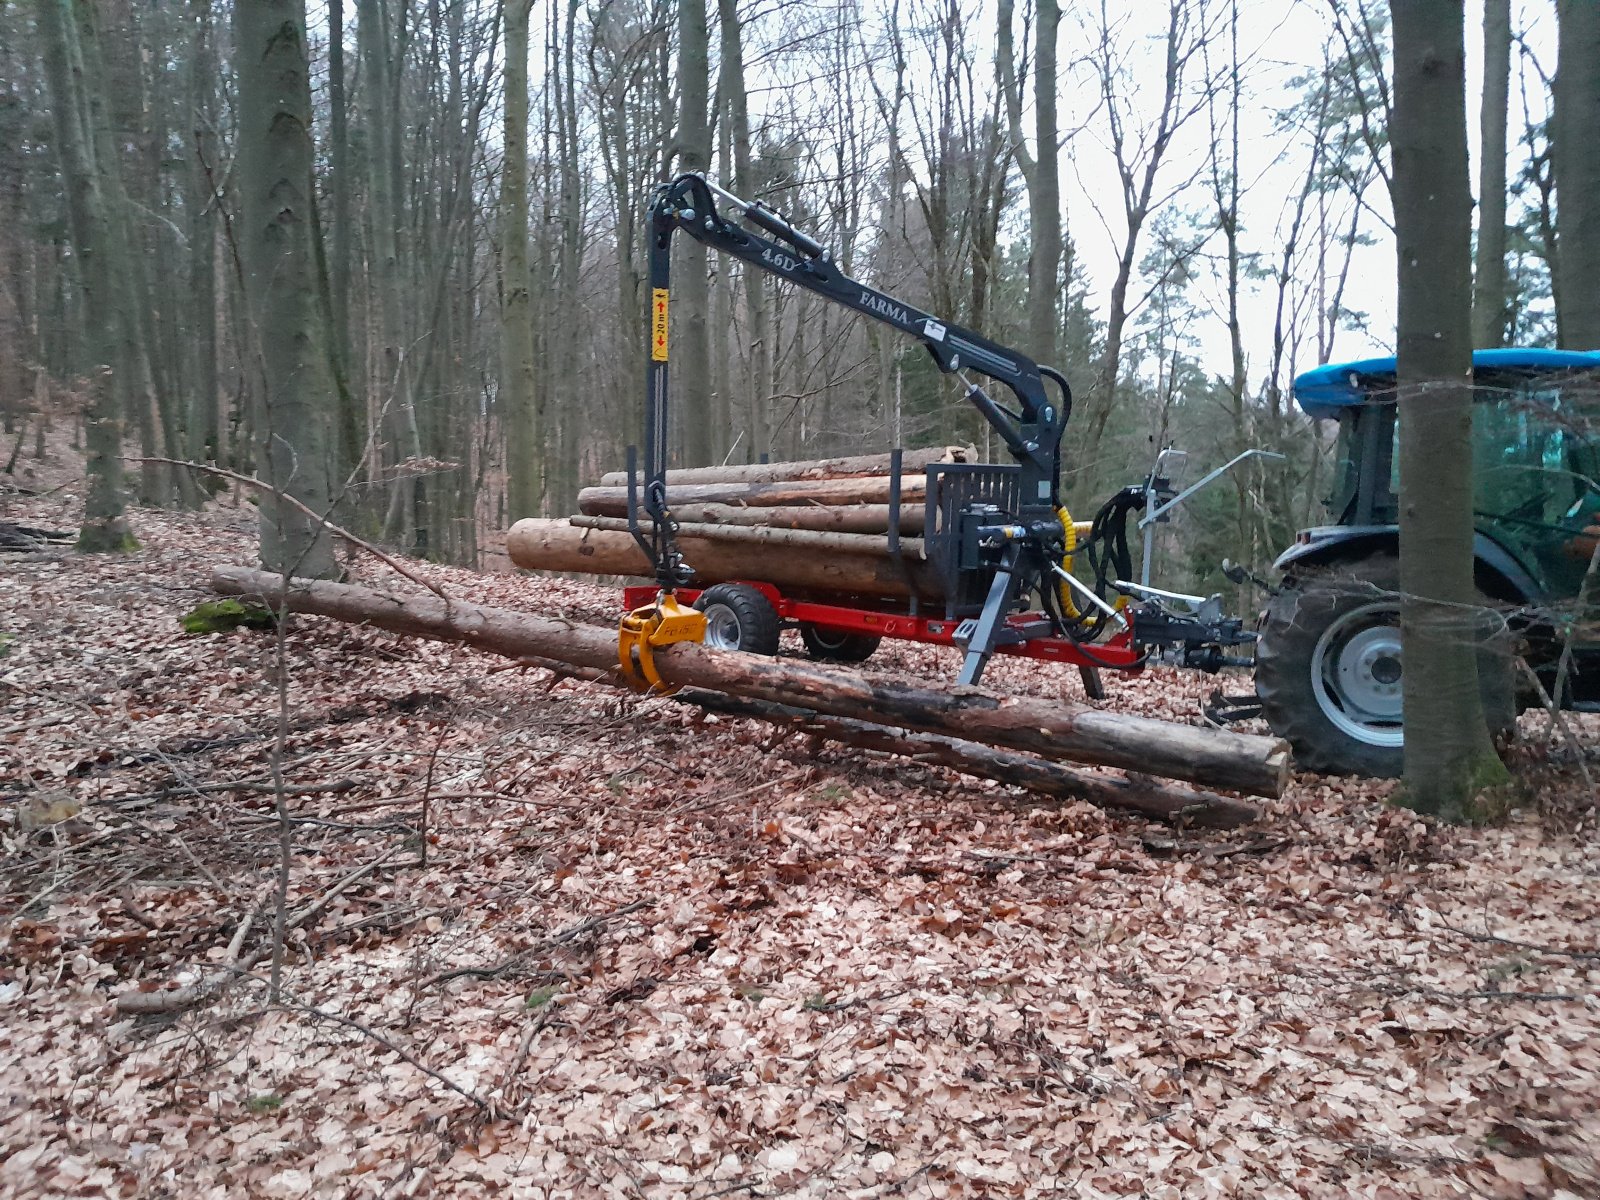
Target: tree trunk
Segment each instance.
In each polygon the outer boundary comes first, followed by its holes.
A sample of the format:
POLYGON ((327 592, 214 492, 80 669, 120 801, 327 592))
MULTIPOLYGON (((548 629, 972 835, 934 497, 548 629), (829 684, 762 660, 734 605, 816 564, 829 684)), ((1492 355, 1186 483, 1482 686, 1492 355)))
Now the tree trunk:
POLYGON ((118 358, 120 315, 114 300, 113 261, 108 245, 110 230, 82 89, 83 70, 68 0, 38 0, 37 9, 45 46, 45 63, 53 99, 52 111, 65 186, 74 255, 78 265, 85 312, 84 337, 91 383, 90 402, 85 416, 88 489, 78 547, 87 552, 124 552, 138 547, 123 517, 121 413, 113 371, 118 358))
MULTIPOLYGON (((845 531, 702 522, 695 522, 679 519, 677 536, 688 539, 716 541, 731 544, 802 549, 819 554, 864 554, 887 557, 888 547, 885 532, 859 533, 845 531)), ((568 518, 574 528, 630 533, 629 523, 625 518, 580 516, 568 518)), ((924 543, 920 538, 903 537, 898 543, 901 554, 912 563, 926 559, 924 543)), ((834 509, 821 511, 842 512, 847 510, 834 509)))
POLYGON ((503 264, 501 408, 506 431, 507 508, 511 520, 539 513, 543 490, 543 453, 535 394, 531 283, 528 261, 528 202, 527 197, 529 0, 505 0, 506 57, 505 80, 505 140, 501 195, 503 264))
MULTIPOLYGON (((679 522, 855 533, 886 533, 890 517, 890 507, 885 504, 860 504, 837 506, 775 506, 747 507, 715 503, 674 504, 673 515, 679 522)), ((925 506, 912 503, 901 508, 899 530, 903 535, 922 534, 925 524, 925 506)))
MULTIPOLYGON (((914 733, 867 721, 826 716, 811 710, 747 699, 697 687, 673 692, 672 701, 718 715, 774 723, 809 739, 834 741, 865 750, 934 765, 1024 789, 1054 799, 1134 812, 1149 818, 1187 826, 1226 829, 1252 823, 1261 817, 1257 807, 1232 797, 1157 782, 1147 775, 1109 776, 1081 771, 1039 758, 998 749, 977 742, 938 735, 914 733)), ((575 666, 550 658, 525 656, 517 659, 522 665, 551 672, 557 676, 618 687, 627 686, 619 671, 575 666)))
POLYGON ((1593 0, 1560 0, 1558 68, 1554 88, 1554 158, 1558 207, 1557 222, 1561 274, 1566 283, 1557 296, 1562 310, 1560 325, 1563 347, 1586 350, 1600 350, 1600 4, 1593 0))
MULTIPOLYGON (((707 526, 703 536, 681 533, 678 543, 700 586, 739 580, 762 581, 809 596, 870 596, 903 600, 913 595, 928 602, 942 600, 940 583, 930 565, 908 552, 899 564, 889 561, 885 539, 879 537, 806 531, 707 526), (813 544, 801 552, 777 539, 807 536, 834 540, 830 551, 820 553, 813 544), (765 543, 730 539, 739 534, 768 535, 765 543)), ((652 574, 648 560, 628 532, 579 528, 564 520, 533 518, 516 522, 507 533, 506 547, 513 564, 524 569, 645 578, 652 574)))
MULTIPOLYGON (((668 504, 698 502, 760 506, 795 505, 844 505, 888 502, 892 481, 888 477, 879 476, 861 479, 831 479, 790 482, 706 484, 684 485, 668 488, 668 504)), ((627 514, 627 487, 592 487, 581 490, 578 498, 580 511, 586 515, 622 516, 627 514)), ((907 475, 901 479, 901 499, 907 503, 922 503, 926 488, 926 477, 907 475)))
MULTIPOLYGON (((769 411, 770 346, 768 338, 764 272, 744 266, 741 271, 748 350, 747 384, 744 389, 748 405, 749 461, 758 462, 772 451, 769 411)), ((752 167, 747 95, 744 79, 741 27, 735 0, 718 0, 721 50, 725 64, 726 102, 734 164, 734 191, 744 199, 756 200, 759 191, 752 167)))
POLYGON ((1478 348, 1496 348, 1504 346, 1507 298, 1506 247, 1506 216, 1507 196, 1506 165, 1511 37, 1510 0, 1485 0, 1483 20, 1484 76, 1480 115, 1481 153, 1479 178, 1477 254, 1473 296, 1474 341, 1478 348))
MULTIPOLYGON (((708 268, 706 247, 691 238, 675 238, 673 341, 672 353, 675 401, 680 420, 684 461, 692 467, 712 463, 714 439, 710 369, 708 268)), ((711 149, 708 118, 709 50, 705 0, 679 0, 679 106, 677 136, 678 171, 703 173, 710 167, 711 149)))
MULTIPOLYGON (((234 9, 239 123, 239 187, 242 200, 239 230, 246 290, 255 340, 249 357, 259 374, 257 420, 258 464, 269 484, 320 514, 330 508, 328 424, 335 403, 326 354, 327 329, 319 323, 312 231, 314 149, 304 0, 255 0, 234 9)), ((325 579, 338 573, 326 531, 294 508, 265 493, 261 501, 260 560, 271 569, 325 579)))
MULTIPOLYGON (((1289 749, 1281 740, 1176 724, 1068 704, 1058 699, 1001 696, 975 688, 939 690, 834 668, 824 668, 754 655, 716 651, 697 644, 679 644, 656 650, 654 662, 669 686, 691 686, 850 719, 980 742, 1047 757, 1121 768, 1259 795, 1280 796, 1289 776, 1289 749)), ((616 631, 423 594, 401 597, 341 584, 286 580, 269 573, 229 565, 212 571, 210 586, 222 595, 257 595, 293 610, 365 623, 394 632, 457 642, 511 657, 533 656, 600 670, 615 670, 618 650, 616 631)))
POLYGON ((190 120, 188 193, 190 256, 189 266, 191 326, 189 336, 191 351, 185 454, 193 461, 221 464, 221 416, 218 356, 216 221, 212 210, 214 174, 220 170, 214 131, 216 84, 215 42, 211 0, 191 0, 194 25, 190 54, 190 120))
POLYGON ((1488 733, 1478 685, 1476 655, 1462 651, 1482 636, 1474 603, 1471 423, 1471 205, 1465 121, 1463 0, 1412 0, 1394 7, 1393 197, 1398 257, 1398 348, 1400 447, 1400 555, 1405 733, 1403 803, 1422 811, 1457 820, 1469 814, 1476 791, 1502 771, 1488 733))
MULTIPOLYGON (((890 469, 891 457, 888 453, 837 458, 721 467, 692 468, 669 470, 665 478, 669 485, 728 483, 766 483, 784 481, 836 479, 885 475, 890 469)), ((974 447, 944 446, 903 452, 901 466, 903 474, 913 474, 930 465, 977 461, 974 447)), ((629 478, 625 470, 604 473, 599 482, 602 487, 625 487, 629 478)))

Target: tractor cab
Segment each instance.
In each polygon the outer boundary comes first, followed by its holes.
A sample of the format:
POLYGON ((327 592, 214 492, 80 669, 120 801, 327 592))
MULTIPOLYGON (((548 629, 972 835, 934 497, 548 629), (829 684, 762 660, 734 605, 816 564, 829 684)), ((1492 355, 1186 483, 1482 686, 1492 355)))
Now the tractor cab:
MULTIPOLYGON (((1398 618, 1398 441, 1401 431, 1394 357, 1318 367, 1296 378, 1294 395, 1307 415, 1339 422, 1335 488, 1325 501, 1330 523, 1303 531, 1274 564, 1285 578, 1267 613, 1257 654, 1257 688, 1266 717, 1293 744, 1301 764, 1321 771, 1399 774, 1403 736, 1398 618)), ((1600 353, 1505 348, 1474 353, 1473 434, 1476 585, 1486 602, 1524 611, 1572 609, 1600 534, 1600 353)), ((1507 656, 1480 662, 1487 708, 1504 725, 1514 714, 1507 656)), ((1575 703, 1600 700, 1600 647, 1595 647, 1568 682, 1565 699, 1575 703)), ((1528 623, 1530 663, 1553 684, 1555 643, 1548 620, 1528 623)))

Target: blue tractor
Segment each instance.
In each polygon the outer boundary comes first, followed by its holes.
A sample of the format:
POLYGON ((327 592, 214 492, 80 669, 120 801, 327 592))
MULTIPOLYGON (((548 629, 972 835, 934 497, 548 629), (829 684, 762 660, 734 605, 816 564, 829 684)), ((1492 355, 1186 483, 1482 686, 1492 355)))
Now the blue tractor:
MULTIPOLYGON (((1263 713, 1276 732, 1290 741, 1302 768, 1328 773, 1397 776, 1402 766, 1401 644, 1399 631, 1396 360, 1391 357, 1321 367, 1297 377, 1294 395, 1307 415, 1339 422, 1336 492, 1325 501, 1332 522, 1303 532, 1274 565, 1283 576, 1262 622, 1256 656, 1256 686, 1263 713)), ((1475 581, 1483 603, 1505 614, 1523 656, 1552 691, 1568 623, 1578 621, 1576 643, 1561 700, 1570 707, 1600 711, 1600 639, 1593 613, 1574 610, 1600 534, 1600 353, 1507 348, 1474 354, 1475 581)), ((1501 645, 1480 652, 1480 681, 1491 726, 1505 727, 1534 688, 1516 669, 1516 656, 1501 645)))

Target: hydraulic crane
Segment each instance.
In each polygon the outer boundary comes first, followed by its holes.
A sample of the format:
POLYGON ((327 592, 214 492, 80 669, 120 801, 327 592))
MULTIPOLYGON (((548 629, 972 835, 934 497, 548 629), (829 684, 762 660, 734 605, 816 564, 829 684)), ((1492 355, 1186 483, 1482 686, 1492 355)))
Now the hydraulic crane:
MULTIPOLYGON (((1132 574, 1121 519, 1144 504, 1144 491, 1127 488, 1102 509, 1088 553, 1098 576, 1092 589, 1062 567, 1072 527, 1060 502, 1061 439, 1073 406, 1069 384, 1061 372, 844 274, 823 246, 763 203, 741 199, 698 174, 683 174, 657 191, 650 206, 648 255, 652 310, 642 496, 635 491, 636 456, 629 454, 629 529, 651 562, 660 598, 624 617, 621 650, 624 669, 653 684, 650 647, 703 637, 703 621, 676 601, 674 591, 692 582, 692 574, 678 548, 666 481, 669 440, 669 323, 672 238, 677 232, 897 330, 923 344, 940 371, 961 379, 967 400, 979 411, 1014 460, 1014 466, 988 468, 1005 474, 1005 504, 976 500, 949 514, 959 538, 961 570, 986 581, 981 611, 962 621, 955 640, 966 652, 957 682, 976 685, 991 655, 1004 644, 1066 636, 1086 646, 1111 623, 1127 628, 1130 617, 1106 593, 1152 591, 1125 582, 1132 574), (1032 620, 1010 620, 1020 601, 1036 592, 1044 609, 1032 620), (972 379, 975 374, 1008 387, 1015 407, 1003 405, 972 379)), ((1145 619, 1152 643, 1215 647, 1249 640, 1235 622, 1174 616, 1158 606, 1145 619)))

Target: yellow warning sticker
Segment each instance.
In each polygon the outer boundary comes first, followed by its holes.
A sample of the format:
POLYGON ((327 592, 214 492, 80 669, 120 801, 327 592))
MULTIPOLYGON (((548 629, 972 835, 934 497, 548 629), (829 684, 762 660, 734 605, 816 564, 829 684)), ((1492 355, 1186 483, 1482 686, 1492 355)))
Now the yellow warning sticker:
POLYGON ((651 357, 653 361, 668 362, 668 290, 663 288, 652 289, 652 336, 651 357))

